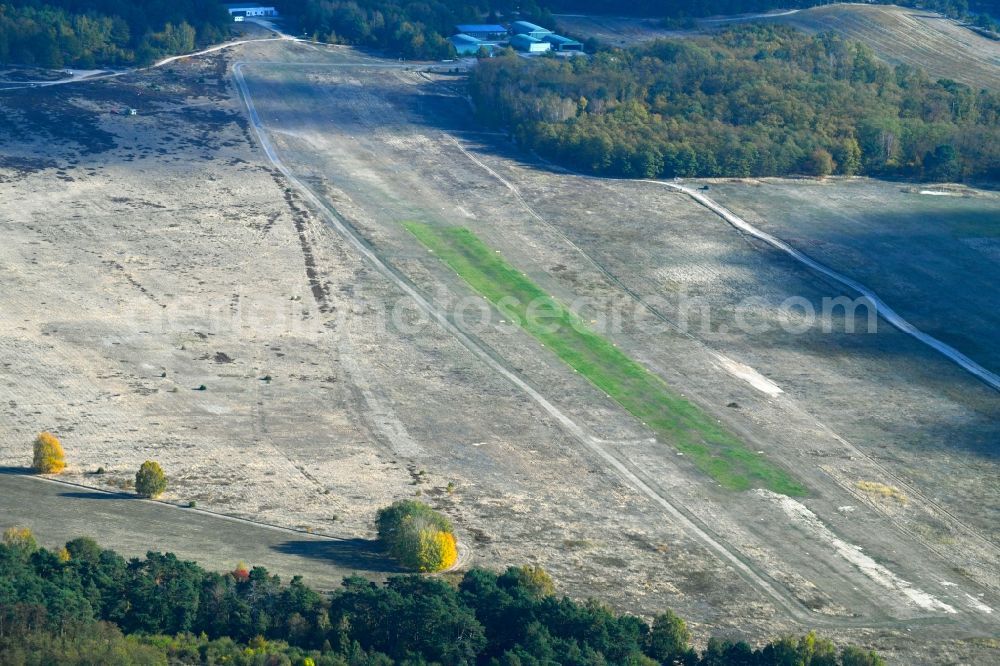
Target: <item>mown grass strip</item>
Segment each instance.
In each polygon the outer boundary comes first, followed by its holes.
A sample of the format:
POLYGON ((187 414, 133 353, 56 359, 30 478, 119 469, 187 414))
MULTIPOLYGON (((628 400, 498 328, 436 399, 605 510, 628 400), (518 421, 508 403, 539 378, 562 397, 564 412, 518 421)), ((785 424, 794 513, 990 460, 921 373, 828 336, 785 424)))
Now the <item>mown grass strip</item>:
POLYGON ((673 445, 703 471, 728 489, 741 490, 759 487, 792 496, 803 496, 807 490, 785 470, 763 456, 750 451, 731 433, 691 402, 673 393, 660 378, 626 355, 604 337, 592 331, 573 313, 518 271, 467 229, 456 227, 440 227, 410 222, 404 227, 464 279, 470 286, 581 374, 654 431, 658 438, 673 445))

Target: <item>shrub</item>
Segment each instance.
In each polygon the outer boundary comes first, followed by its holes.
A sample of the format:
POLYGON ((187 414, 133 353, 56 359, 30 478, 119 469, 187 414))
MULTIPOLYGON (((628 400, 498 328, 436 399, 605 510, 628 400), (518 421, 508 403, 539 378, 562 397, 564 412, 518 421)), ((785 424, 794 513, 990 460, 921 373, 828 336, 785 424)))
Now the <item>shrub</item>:
POLYGON ((886 663, 879 655, 872 651, 866 651, 854 646, 848 646, 843 649, 841 656, 842 666, 885 666, 886 663))
POLYGON ((500 577, 500 582, 525 591, 535 600, 554 595, 555 591, 554 583, 551 577, 542 567, 535 565, 526 565, 519 567, 509 567, 505 573, 500 577))
POLYGON ((96 541, 91 538, 85 537, 79 537, 66 543, 65 547, 69 554, 71 559, 83 562, 98 563, 101 557, 102 549, 96 541))
POLYGON ((167 485, 166 477, 160 465, 154 461, 145 461, 140 468, 136 475, 135 482, 135 491, 141 496, 149 498, 154 498, 165 492, 167 485))
POLYGON ((860 480, 855 483, 855 487, 871 496, 875 496, 887 499, 893 499, 903 504, 908 503, 908 498, 904 492, 895 486, 873 481, 860 480))
POLYGON ((376 520, 379 538, 387 547, 391 555, 406 568, 423 572, 441 571, 454 565, 457 560, 457 547, 450 520, 424 503, 410 500, 401 500, 379 511, 376 520))
POLYGON ((6 529, 3 533, 2 539, 2 543, 13 550, 20 556, 25 559, 39 548, 31 529, 26 527, 15 526, 6 529))
POLYGON ((832 156, 830 152, 822 148, 815 148, 810 155, 806 167, 808 173, 817 176, 828 176, 832 174, 836 166, 832 156))
POLYGON ((246 562, 240 561, 230 575, 238 582, 244 582, 250 579, 250 570, 246 562))
POLYGON ((457 545, 453 534, 431 529, 424 529, 419 532, 419 545, 418 554, 415 561, 411 562, 410 566, 422 572, 431 572, 445 570, 454 565, 457 560, 457 545))
POLYGON ((684 620, 671 611, 668 611, 655 617, 651 630, 646 636, 646 654, 663 663, 676 663, 684 657, 689 651, 690 633, 684 620))
POLYGON ((58 439, 49 432, 40 432, 34 442, 32 469, 41 474, 59 474, 65 467, 65 453, 58 439))
POLYGON ((376 521, 379 539, 387 543, 392 543, 396 538, 399 531, 415 521, 421 521, 442 531, 450 533, 454 530, 449 520, 443 515, 422 502, 411 500, 400 500, 378 512, 376 521))

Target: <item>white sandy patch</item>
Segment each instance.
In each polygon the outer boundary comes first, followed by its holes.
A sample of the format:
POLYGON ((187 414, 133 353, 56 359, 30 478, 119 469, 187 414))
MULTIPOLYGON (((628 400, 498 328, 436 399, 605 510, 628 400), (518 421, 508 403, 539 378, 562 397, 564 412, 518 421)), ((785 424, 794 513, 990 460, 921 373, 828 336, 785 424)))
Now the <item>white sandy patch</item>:
POLYGON ((842 557, 876 583, 889 590, 900 592, 916 606, 929 611, 940 611, 952 614, 957 612, 953 607, 941 601, 932 595, 915 587, 864 553, 860 547, 846 542, 829 529, 814 513, 798 501, 783 495, 762 489, 755 489, 753 493, 777 504, 789 518, 812 535, 817 541, 830 545, 842 557))
POLYGON ((783 390, 776 384, 751 367, 722 355, 716 355, 717 359, 722 367, 733 376, 745 381, 758 390, 770 396, 775 396, 783 393, 783 390))
POLYGON ((946 191, 934 190, 921 190, 919 193, 923 195, 940 196, 961 196, 959 193, 946 191))
POLYGON ((966 593, 964 595, 968 598, 970 606, 976 610, 988 614, 992 614, 993 609, 975 597, 970 594, 966 593))

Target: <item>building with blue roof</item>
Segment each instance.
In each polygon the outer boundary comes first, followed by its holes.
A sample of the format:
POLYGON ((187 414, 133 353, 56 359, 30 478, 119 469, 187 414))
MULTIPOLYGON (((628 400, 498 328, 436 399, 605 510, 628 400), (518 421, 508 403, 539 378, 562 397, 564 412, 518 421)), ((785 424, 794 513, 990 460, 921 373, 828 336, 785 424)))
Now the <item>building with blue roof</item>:
POLYGON ((550 44, 553 51, 560 52, 583 52, 583 43, 554 33, 550 33, 540 38, 544 41, 550 44))
POLYGON ((484 41, 467 34, 457 34, 448 38, 459 56, 475 55, 483 48, 492 49, 493 45, 484 41))
POLYGON ((552 31, 532 23, 525 21, 516 21, 511 24, 511 32, 515 35, 526 35, 540 41, 545 35, 552 34, 552 31))
POLYGON ((463 24, 455 26, 457 33, 468 35, 479 40, 490 42, 497 42, 506 40, 508 32, 504 26, 495 24, 463 24))

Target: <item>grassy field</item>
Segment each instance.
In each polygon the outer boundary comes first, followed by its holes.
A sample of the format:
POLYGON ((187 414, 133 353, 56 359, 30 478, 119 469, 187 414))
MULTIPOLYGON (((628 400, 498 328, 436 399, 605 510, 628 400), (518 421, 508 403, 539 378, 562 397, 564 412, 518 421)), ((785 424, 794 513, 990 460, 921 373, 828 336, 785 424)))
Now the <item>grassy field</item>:
POLYGON ((697 21, 697 29, 684 31, 667 31, 651 19, 592 15, 556 15, 560 29, 577 35, 592 36, 610 46, 627 47, 656 39, 691 36, 749 22, 786 24, 813 33, 832 31, 850 39, 866 43, 883 59, 893 64, 905 63, 926 70, 932 78, 949 78, 969 85, 976 90, 981 88, 1000 89, 1000 42, 993 41, 951 20, 930 11, 884 4, 841 3, 815 7, 792 13, 778 13, 773 16, 710 18, 697 21))
POLYGON ((805 495, 806 489, 787 472, 764 457, 749 450, 734 436, 692 403, 673 393, 661 379, 621 351, 607 339, 589 330, 583 321, 517 270, 466 228, 440 228, 418 223, 405 223, 405 227, 422 243, 453 269, 472 287, 572 367, 654 431, 659 438, 672 444, 698 467, 725 487, 734 490, 762 487, 788 495, 805 495))
POLYGON ((879 56, 893 64, 903 63, 924 69, 934 78, 950 78, 967 84, 977 90, 984 87, 995 90, 1000 89, 1000 69, 996 66, 1000 55, 1000 42, 994 42, 950 20, 928 11, 881 5, 837 4, 813 8, 780 17, 764 20, 786 23, 810 32, 834 31, 846 37, 866 43, 874 49, 879 56))

